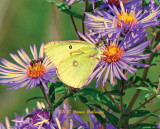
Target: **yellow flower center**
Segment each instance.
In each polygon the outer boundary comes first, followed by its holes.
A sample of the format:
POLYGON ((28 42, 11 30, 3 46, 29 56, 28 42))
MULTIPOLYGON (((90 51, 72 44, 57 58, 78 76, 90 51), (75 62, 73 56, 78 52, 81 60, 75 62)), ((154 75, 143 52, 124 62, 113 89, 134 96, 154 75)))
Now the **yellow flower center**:
POLYGON ((43 66, 41 61, 39 62, 34 63, 31 65, 32 64, 28 65, 27 74, 29 77, 34 78, 32 79, 38 78, 44 75, 46 71, 46 68, 43 66))
MULTIPOLYGON (((134 25, 137 20, 136 20, 134 16, 135 14, 135 12, 131 11, 129 14, 125 13, 124 14, 121 10, 121 15, 118 11, 117 13, 118 15, 117 26, 119 27, 123 27, 124 28, 126 27, 122 25, 121 21, 123 21, 125 24, 126 26, 130 21, 130 25, 129 28, 133 25, 134 25)), ((126 11, 127 13, 127 10, 126 11)))
POLYGON ((114 46, 111 42, 110 46, 108 46, 105 50, 102 55, 103 55, 103 58, 102 59, 107 62, 110 63, 117 62, 119 59, 120 61, 120 59, 122 56, 123 52, 122 48, 121 48, 115 44, 114 46))

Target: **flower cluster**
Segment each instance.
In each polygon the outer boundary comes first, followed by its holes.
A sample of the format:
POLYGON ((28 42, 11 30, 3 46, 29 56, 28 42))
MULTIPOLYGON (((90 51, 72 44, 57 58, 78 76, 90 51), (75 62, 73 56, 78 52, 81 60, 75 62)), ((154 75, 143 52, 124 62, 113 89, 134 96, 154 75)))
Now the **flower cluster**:
POLYGON ((43 85, 44 89, 45 89, 46 93, 49 93, 48 86, 47 88, 46 82, 50 82, 48 81, 55 83, 55 82, 52 78, 57 76, 55 71, 56 69, 54 65, 49 61, 47 57, 44 58, 44 53, 43 46, 44 48, 44 43, 42 43, 42 46, 41 44, 39 55, 38 55, 36 46, 34 43, 34 47, 30 46, 30 49, 33 56, 33 59, 30 59, 30 58, 26 52, 22 49, 21 49, 17 51, 19 55, 19 56, 15 54, 10 53, 10 55, 14 60, 17 64, 11 62, 3 58, 2 57, 1 63, 4 65, 0 65, 0 75, 1 73, 0 79, 0 83, 6 83, 2 85, 4 86, 9 86, 11 87, 7 89, 11 89, 15 90, 26 86, 27 85, 28 85, 26 89, 31 89, 35 86, 36 87, 42 85, 43 85))
MULTIPOLYGON (((36 129, 53 129, 58 128, 60 129, 64 122, 68 120, 68 115, 70 114, 64 113, 66 114, 61 114, 60 111, 61 110, 70 110, 71 108, 72 107, 67 107, 67 105, 63 105, 60 110, 61 107, 56 108, 50 120, 50 115, 51 115, 46 109, 45 105, 41 102, 37 102, 37 108, 35 109, 33 109, 32 113, 30 113, 28 108, 26 108, 25 112, 25 116, 17 116, 19 115, 15 114, 15 119, 11 121, 15 122, 15 126, 11 126, 7 115, 5 119, 6 123, 6 128, 5 127, 1 122, 0 124, 0 128, 2 129, 7 129, 11 128, 22 129, 22 128, 27 129, 31 129, 29 128, 36 129)), ((71 119, 70 121, 69 121, 70 125, 69 129, 72 129, 73 123, 71 119)))
MULTIPOLYGON (((94 129, 98 129, 102 128, 102 126, 99 121, 96 120, 94 114, 91 112, 88 113, 91 121, 93 122, 91 123, 89 122, 86 124, 79 115, 80 114, 73 112, 72 114, 71 109, 71 107, 69 107, 66 105, 65 104, 60 107, 57 107, 53 113, 52 114, 52 119, 50 119, 50 113, 46 111, 46 109, 45 105, 41 102, 37 102, 37 108, 35 109, 33 109, 32 113, 30 113, 28 108, 26 108, 25 112, 25 116, 17 116, 19 115, 15 114, 15 119, 11 120, 15 123, 15 126, 11 126, 9 120, 7 116, 5 118, 6 124, 6 128, 1 122, 0 124, 0 128, 3 129, 15 128, 16 129, 23 129, 21 128, 28 129, 30 128, 35 129, 62 129, 62 125, 66 122, 70 124, 67 125, 69 126, 68 129, 73 129, 74 126, 78 127, 79 129, 83 129, 83 128, 87 129, 91 129, 92 126, 93 128, 94 129), (69 111, 71 112, 66 112, 69 111)), ((111 124, 105 124, 106 128, 115 129, 117 129, 111 124)))
MULTIPOLYGON (((6 59, 2 58, 0 66, 0 82, 3 86, 7 86, 11 89, 15 90, 27 86, 26 90, 35 87, 40 87, 44 96, 47 107, 43 103, 37 102, 37 108, 30 111, 26 107, 25 116, 18 116, 16 113, 13 121, 15 125, 11 127, 8 117, 5 117, 6 127, 0 122, 0 129, 12 128, 15 129, 61 129, 65 126, 69 129, 76 127, 79 129, 100 129, 105 128, 110 129, 123 128, 121 127, 129 128, 133 126, 128 120, 134 116, 136 117, 153 114, 146 110, 142 111, 138 109, 150 102, 153 98, 158 96, 158 92, 160 88, 160 84, 157 86, 151 84, 150 81, 146 82, 146 80, 148 69, 144 71, 143 83, 148 86, 141 88, 142 89, 149 92, 146 101, 134 110, 131 109, 135 101, 135 97, 139 92, 133 96, 133 98, 128 105, 123 103, 123 93, 127 85, 123 84, 129 80, 127 77, 128 73, 133 74, 141 68, 139 67, 150 67, 152 60, 147 61, 147 59, 151 57, 150 55, 157 56, 157 51, 160 47, 159 38, 160 33, 158 34, 157 29, 160 24, 160 3, 157 4, 158 0, 139 1, 135 0, 64 0, 67 5, 60 2, 52 1, 58 8, 66 13, 71 15, 72 22, 80 41, 70 42, 72 41, 63 42, 56 41, 46 50, 43 43, 41 44, 39 53, 38 54, 36 45, 30 46, 30 50, 33 57, 31 59, 29 56, 23 49, 17 50, 18 54, 9 53, 15 63, 13 63, 6 59), (106 111, 105 114, 96 115, 89 112, 90 122, 86 122, 76 113, 71 111, 71 107, 67 107, 65 104, 61 105, 67 97, 78 98, 87 106, 91 109, 94 109, 106 111), (95 85, 97 88, 100 84, 106 92, 103 95, 108 92, 108 96, 102 97, 100 96, 102 92, 97 90, 90 90, 87 94, 82 88, 84 85, 88 85, 95 77, 96 79, 95 85), (85 7, 83 16, 71 10, 71 5, 76 4, 84 3, 85 7), (82 19, 82 26, 83 34, 77 30, 76 25, 73 19, 74 16, 82 19), (62 84, 57 83, 54 78, 58 76, 64 84, 67 79, 73 84, 72 88, 66 87, 62 84), (155 28, 157 34, 153 35, 152 40, 147 40, 147 29, 151 28, 155 28), (106 91, 105 86, 108 80, 113 87, 115 85, 116 90, 110 92, 106 91), (88 74, 83 73, 86 61, 92 59, 96 59, 87 64, 85 73, 88 69, 92 72, 88 74), (92 102, 94 99, 108 108, 107 110, 96 103, 92 102), (56 100, 56 92, 64 94, 60 99, 56 100), (55 66, 48 58, 53 58, 53 61, 57 61, 55 66), (119 99, 112 97, 112 94, 121 97, 119 99), (87 66, 92 66, 94 67, 91 71, 87 66), (152 51, 152 43, 156 44, 152 51), (51 57, 47 55, 47 51, 51 53, 51 57), (77 87, 75 86, 76 82, 81 88, 77 87), (119 116, 115 116, 114 112, 118 114, 119 112, 119 116), (90 91, 95 92, 94 96, 90 91), (85 55, 85 60, 81 59, 85 55), (58 72, 60 68, 63 72, 58 72), (77 71, 81 71, 79 76, 77 71), (87 27, 88 32, 84 31, 87 27), (72 46, 72 42, 76 47, 72 46), (50 52, 54 48, 55 51, 50 52), (55 52, 58 56, 54 56, 55 52), (64 78, 60 78, 61 74, 64 78), (117 81, 121 80, 121 84, 117 81), (91 98, 87 98, 90 94, 91 98), (83 62, 83 67, 80 66, 83 62), (113 114, 108 111, 113 111, 113 114), (155 93, 155 86, 157 90, 155 93), (84 81, 83 85, 80 84, 84 81), (110 116, 113 119, 109 119, 110 116)), ((156 128, 160 128, 160 124, 158 124, 156 128)), ((133 81, 136 83, 137 80, 133 81)))

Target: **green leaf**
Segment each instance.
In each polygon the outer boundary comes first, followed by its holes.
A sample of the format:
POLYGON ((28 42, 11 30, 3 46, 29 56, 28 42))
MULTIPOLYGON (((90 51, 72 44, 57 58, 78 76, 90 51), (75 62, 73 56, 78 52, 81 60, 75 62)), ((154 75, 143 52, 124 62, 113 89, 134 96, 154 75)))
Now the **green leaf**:
POLYGON ((147 88, 149 87, 137 87, 139 88, 135 88, 137 89, 147 91, 151 91, 147 88))
POLYGON ((33 117, 33 114, 28 114, 30 115, 25 116, 23 120, 27 119, 29 117, 33 117))
MULTIPOLYGON (((108 121, 101 116, 101 115, 97 113, 93 113, 95 117, 96 117, 98 121, 100 121, 101 124, 106 124, 108 121)), ((91 111, 95 111, 95 109, 93 107, 89 106, 89 108, 91 111)))
POLYGON ((151 93, 147 93, 145 96, 146 101, 147 100, 151 98, 152 94, 151 93))
POLYGON ((78 91, 79 94, 80 92, 80 95, 86 96, 91 98, 92 99, 97 101, 103 104, 104 104, 114 111, 114 112, 119 113, 120 112, 119 109, 111 100, 107 95, 104 95, 99 97, 99 95, 100 95, 104 92, 100 91, 99 91, 95 89, 87 88, 83 88, 83 89, 78 91))
POLYGON ((116 117, 116 116, 109 112, 104 109, 103 107, 96 104, 88 103, 88 105, 94 106, 101 110, 101 112, 102 110, 108 120, 116 127, 118 124, 119 120, 120 119, 116 117))
POLYGON ((55 102, 55 84, 54 83, 50 83, 48 84, 49 88, 49 97, 50 99, 52 104, 56 103, 55 102))
POLYGON ((140 124, 138 124, 131 129, 156 129, 157 125, 156 124, 142 123, 140 124))
POLYGON ((69 9, 69 7, 63 3, 59 2, 52 1, 48 0, 48 2, 56 5, 60 11, 61 11, 67 14, 77 18, 82 19, 83 16, 82 15, 77 13, 77 12, 74 11, 69 9))
POLYGON ((159 25, 157 26, 155 27, 159 29, 160 29, 160 25, 159 25))
POLYGON ((26 102, 27 103, 32 100, 40 99, 44 99, 44 97, 34 97, 27 99, 26 102))
POLYGON ((145 110, 136 110, 136 111, 126 116, 122 116, 123 119, 127 119, 136 117, 140 117, 148 115, 150 116, 154 116, 158 117, 159 116, 149 111, 145 110))
POLYGON ((84 97, 82 96, 79 96, 80 101, 85 104, 86 103, 89 101, 84 97))
MULTIPOLYGON (((89 107, 91 111, 94 111, 94 108, 93 108, 88 105, 88 101, 87 98, 84 97, 80 95, 78 96, 80 100, 80 101, 89 107)), ((104 124, 107 123, 107 120, 102 117, 101 115, 96 113, 96 115, 94 112, 95 117, 102 123, 100 124, 104 124)))
POLYGON ((65 94, 66 93, 64 85, 64 83, 60 82, 56 82, 56 84, 54 84, 55 88, 55 92, 62 93, 60 94, 65 94))
MULTIPOLYGON (((103 4, 105 2, 101 1, 96 1, 95 4, 95 8, 96 8, 103 4)), ((93 6, 89 6, 87 10, 87 12, 93 12, 94 10, 93 11, 93 6)))
POLYGON ((160 2, 158 0, 154 0, 158 7, 159 5, 160 7, 160 2))
POLYGON ((103 95, 109 94, 119 96, 124 96, 125 94, 125 92, 121 93, 117 90, 113 90, 111 91, 107 91, 99 95, 99 97, 103 95))
POLYGON ((149 0, 145 0, 145 8, 148 6, 149 2, 149 0))

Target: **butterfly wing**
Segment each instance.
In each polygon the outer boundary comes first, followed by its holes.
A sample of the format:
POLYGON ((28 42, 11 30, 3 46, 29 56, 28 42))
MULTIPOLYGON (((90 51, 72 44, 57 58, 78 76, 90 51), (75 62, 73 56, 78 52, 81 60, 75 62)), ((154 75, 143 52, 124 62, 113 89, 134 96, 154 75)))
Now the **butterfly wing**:
POLYGON ((76 51, 72 53, 67 55, 59 64, 57 68, 57 73, 61 81, 68 85, 69 86, 75 88, 80 88, 86 84, 88 76, 91 74, 97 65, 99 61, 99 58, 100 54, 99 50, 95 48, 88 47, 86 48, 81 48, 81 49, 76 51))
POLYGON ((93 44, 88 43, 84 41, 75 40, 71 40, 69 41, 56 41, 47 43, 44 48, 45 52, 45 53, 47 56, 56 67, 57 67, 62 60, 69 54, 82 48, 88 47, 90 46, 91 48, 93 44))

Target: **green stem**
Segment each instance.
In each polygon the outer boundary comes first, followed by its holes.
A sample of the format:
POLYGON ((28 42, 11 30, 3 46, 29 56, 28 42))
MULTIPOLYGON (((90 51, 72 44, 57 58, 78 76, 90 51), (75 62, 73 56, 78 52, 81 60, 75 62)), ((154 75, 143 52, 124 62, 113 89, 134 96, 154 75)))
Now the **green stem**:
MULTIPOLYGON (((120 109, 120 106, 110 94, 107 94, 107 95, 116 106, 120 109)), ((107 91, 107 90, 105 87, 101 87, 105 90, 103 91, 107 91)), ((100 84, 102 85, 101 81, 100 84)))
POLYGON ((126 116, 134 112, 142 107, 144 107, 144 105, 148 103, 156 97, 156 95, 153 96, 142 104, 140 106, 133 110, 125 114, 122 115, 126 116))
POLYGON ((65 99, 69 97, 73 96, 73 91, 71 89, 70 92, 67 94, 66 94, 59 99, 59 100, 51 107, 55 109, 57 107, 62 104, 65 99))
MULTIPOLYGON (((77 32, 78 31, 74 20, 72 15, 70 15, 71 20, 75 31, 79 39, 80 41, 81 39, 81 38, 77 32)), ((71 9, 71 6, 69 6, 69 9, 71 9)))
POLYGON ((121 111, 121 115, 118 125, 117 129, 120 129, 123 121, 122 117, 124 113, 123 102, 123 98, 124 97, 120 96, 120 101, 121 111))
POLYGON ((41 90, 47 104, 51 107, 52 105, 48 95, 46 93, 43 86, 41 85, 39 86, 41 90))
POLYGON ((104 129, 106 129, 106 124, 105 124, 101 127, 104 129))
MULTIPOLYGON (((137 89, 129 104, 127 108, 129 111, 131 109, 138 97, 141 92, 142 91, 138 89, 138 91, 137 89)), ((145 81, 150 67, 145 67, 143 73, 143 80, 145 81)), ((154 57, 154 54, 152 54, 149 58, 148 62, 146 63, 149 65, 150 65, 154 57)), ((139 84, 142 85, 142 83, 139 84)))
MULTIPOLYGON (((82 19, 82 28, 83 34, 85 34, 85 30, 84 21, 86 15, 84 14, 86 13, 84 13, 82 19)), ((88 0, 86 0, 85 7, 85 11, 84 12, 87 12, 88 6, 88 0)))

